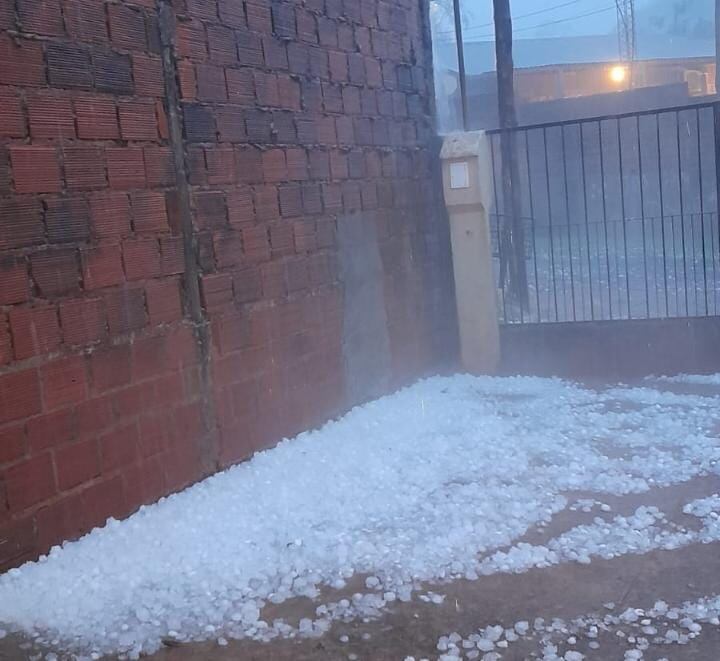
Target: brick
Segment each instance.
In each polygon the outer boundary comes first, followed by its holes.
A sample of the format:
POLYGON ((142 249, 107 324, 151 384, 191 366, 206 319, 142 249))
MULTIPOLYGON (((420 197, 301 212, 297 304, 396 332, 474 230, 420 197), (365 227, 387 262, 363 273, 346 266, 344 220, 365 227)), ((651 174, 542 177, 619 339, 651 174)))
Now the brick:
POLYGON ((13 308, 8 316, 12 333, 15 358, 20 360, 45 353, 49 353, 58 349, 61 341, 57 312, 55 306, 41 306, 29 308, 13 308))
POLYGON ((7 501, 11 512, 20 512, 52 497, 56 492, 55 480, 52 457, 48 452, 26 460, 12 467, 5 470, 3 475, 6 488, 7 501))
POLYGON ((50 298, 72 292, 77 290, 79 286, 79 271, 76 251, 72 249, 64 249, 62 250, 53 250, 34 254, 30 258, 32 276, 42 296, 50 298))
MULTIPOLYGON (((206 29, 207 30, 208 48, 211 60, 222 65, 232 65, 237 63, 237 49, 233 30, 227 27, 215 25, 208 25, 206 29)), ((242 7, 241 3, 232 3, 239 7, 239 13, 242 13, 242 7)))
POLYGON ((268 233, 266 228, 262 226, 248 228, 244 228, 242 232, 244 251, 245 256, 250 263, 255 263, 264 261, 270 258, 270 249, 268 233))
POLYGON ((258 104, 262 106, 276 106, 280 105, 280 101, 276 74, 266 73, 259 71, 254 71, 254 85, 256 92, 258 104))
POLYGON ((341 89, 340 85, 337 85, 323 81, 322 85, 323 99, 323 106, 325 111, 328 112, 338 113, 342 112, 342 102, 341 89))
POLYGON ((267 185, 263 186, 258 186, 254 188, 254 196, 256 216, 258 221, 264 221, 276 219, 280 216, 279 208, 277 187, 273 185, 267 185))
POLYGON ((146 96, 163 97, 165 93, 162 65, 161 58, 138 53, 132 54, 132 67, 135 92, 137 95, 146 96))
POLYGON ((280 69, 287 70, 288 66, 287 51, 285 42, 270 36, 265 36, 262 40, 265 67, 275 70, 280 69))
POLYGON ((148 283, 146 289, 147 305, 151 325, 157 325, 165 323, 170 323, 182 319, 182 308, 180 296, 179 281, 175 278, 160 280, 156 280, 148 283))
POLYGON ((308 178, 308 162, 305 150, 300 148, 288 148, 286 152, 287 176, 289 180, 297 181, 301 181, 308 178))
POLYGON ((78 41, 95 42, 106 42, 108 38, 107 23, 105 12, 105 4, 92 0, 63 0, 63 11, 67 30, 70 36, 78 41))
POLYGON ((349 146, 355 142, 353 124, 351 117, 342 116, 336 118, 336 130, 338 143, 342 145, 349 146))
POLYGON ((235 106, 222 106, 217 108, 215 113, 217 125, 218 136, 221 142, 239 143, 246 142, 247 138, 243 109, 235 106))
POLYGON ((347 51, 353 51, 356 49, 353 27, 344 23, 338 24, 338 45, 340 49, 347 51))
POLYGON ((58 480, 58 486, 61 491, 73 488, 98 476, 100 472, 98 445, 95 439, 88 440, 64 446, 58 449, 55 454, 55 462, 58 480))
POLYGON ((18 460, 25 455, 27 443, 23 425, 19 424, 11 427, 3 427, 0 431, 0 465, 18 460))
POLYGON ((254 147, 240 147, 235 150, 236 171, 239 182, 248 183, 256 183, 263 180, 262 169, 262 152, 258 149, 254 147))
POLYGON ((108 18, 110 29, 110 35, 112 43, 121 48, 129 50, 145 50, 147 45, 145 26, 145 22, 142 14, 138 11, 126 5, 116 4, 112 4, 108 6, 108 18))
POLYGON ((196 192, 193 197, 196 213, 196 220, 199 227, 204 229, 224 227, 227 223, 227 212, 225 198, 224 194, 220 192, 196 192))
POLYGON ((295 252, 302 253, 314 252, 317 248, 315 225, 314 221, 298 220, 292 224, 295 252))
POLYGON ((207 107, 196 104, 185 104, 183 110, 185 134, 188 141, 193 142, 212 142, 217 140, 214 117, 211 109, 207 107))
POLYGON ((276 111, 272 113, 272 126, 274 137, 275 144, 295 144, 298 142, 294 114, 290 112, 280 111, 276 111))
POLYGON ((105 152, 107 163, 109 184, 111 188, 124 190, 144 187, 146 184, 143 151, 141 147, 117 147, 115 148, 107 148, 105 152))
POLYGON ((95 89, 100 92, 122 95, 132 94, 134 90, 131 62, 129 55, 120 54, 110 51, 95 51, 92 56, 95 84, 95 89))
POLYGON ((299 83, 288 75, 279 73, 277 82, 278 84, 279 102, 282 107, 291 110, 297 111, 301 109, 301 95, 299 83))
POLYGON ((164 231, 169 230, 166 206, 165 195, 162 193, 150 191, 141 191, 131 195, 133 214, 133 226, 136 232, 153 232, 164 231))
POLYGON ((44 238, 44 230, 42 224, 42 211, 38 200, 34 198, 13 198, 5 200, 0 200, 0 249, 23 247, 43 242, 44 238))
POLYGON ((98 98, 75 99, 74 104, 78 130, 78 137, 85 139, 97 140, 108 139, 120 139, 120 133, 116 104, 112 99, 98 98))
POLYGON ((131 351, 128 343, 97 350, 90 355, 89 363, 92 392, 97 394, 125 386, 131 382, 131 351))
POLYGON ((272 32, 272 21, 271 12, 269 4, 266 0, 248 0, 246 4, 247 20, 248 28, 254 31, 268 34, 272 32))
POLYGON ((186 4, 188 12, 191 16, 211 21, 217 19, 217 4, 216 0, 187 0, 186 4))
POLYGON ((245 111, 247 137, 249 141, 260 144, 266 144, 271 142, 272 130, 272 116, 269 112, 262 110, 257 110, 253 109, 245 111))
POLYGON ((324 116, 316 118, 316 127, 317 139, 320 144, 327 145, 335 145, 337 142, 337 137, 334 117, 330 116, 324 116))
POLYGON ((38 372, 34 369, 29 369, 0 376, 0 423, 26 418, 41 411, 41 397, 38 372))
POLYGON ((54 138, 58 139, 75 137, 75 126, 71 103, 69 99, 45 94, 35 94, 28 97, 27 101, 30 127, 30 132, 33 138, 54 138))
POLYGON ((34 146, 12 146, 9 151, 16 191, 22 193, 57 192, 61 189, 59 162, 55 148, 34 146))
POLYGON ((176 30, 176 40, 178 54, 182 57, 186 57, 198 61, 204 61, 207 57, 207 52, 205 35, 205 31, 202 23, 196 21, 178 22, 176 30))
POLYGON ((28 443, 31 454, 35 454, 76 439, 79 433, 78 420, 74 408, 70 407, 30 418, 26 424, 28 443))
POLYGON ((0 365, 3 365, 7 364, 13 360, 13 351, 11 337, 6 315, 4 313, 0 313, 0 365))
POLYGON ((352 86, 344 86, 342 90, 343 110, 345 114, 359 114, 361 111, 361 100, 359 88, 352 86))
POLYGON ((287 179, 287 168, 285 156, 285 151, 282 149, 271 149, 262 153, 262 165, 264 180, 267 182, 279 182, 287 179))
POLYGON ((228 94, 228 99, 233 103, 244 105, 253 105, 255 101, 255 88, 253 72, 250 68, 231 69, 227 68, 225 72, 228 94))
POLYGON ((330 178, 329 154, 325 151, 319 150, 312 150, 309 152, 310 174, 312 179, 321 180, 330 178))
POLYGON ((121 102, 119 105, 119 114, 121 133, 123 139, 128 140, 156 140, 158 136, 158 126, 155 111, 155 105, 151 102, 136 101, 138 102, 121 102))
POLYGON ((328 54, 326 50, 314 47, 309 47, 309 62, 311 75, 323 79, 329 79, 329 73, 328 54))
POLYGON ((231 275, 226 273, 219 273, 217 274, 208 274, 202 275, 200 283, 203 305, 207 311, 211 313, 221 311, 231 305, 233 300, 232 281, 231 275))
POLYGON ((120 246, 116 244, 103 244, 93 247, 86 247, 81 249, 81 257, 83 273, 83 282, 85 290, 91 290, 116 285, 122 283, 124 279, 120 253, 120 246))
POLYGON ((0 61, 3 65, 0 69, 0 84, 31 86, 43 85, 45 81, 45 72, 41 43, 24 39, 13 40, 6 34, 0 34, 0 61))
POLYGON ((224 69, 218 66, 207 64, 196 64, 197 98, 201 101, 225 101, 228 97, 224 69))
POLYGON ((346 153, 338 150, 332 150, 330 153, 330 171, 333 179, 346 179, 348 176, 348 159, 346 153))
POLYGON ((302 204, 304 213, 309 214, 317 214, 322 212, 322 198, 320 185, 315 184, 302 185, 302 204))
POLYGON ((249 303, 260 299, 262 295, 262 283, 260 271, 257 267, 244 267, 233 272, 233 294, 234 298, 237 303, 249 303))
POLYGON ((162 275, 169 275, 182 273, 185 271, 184 252, 182 239, 178 237, 161 237, 160 242, 161 264, 162 275))
POLYGON ((178 75, 180 98, 184 100, 192 100, 197 98, 197 89, 195 71, 195 67, 193 63, 187 60, 183 60, 177 63, 177 75, 178 75))
POLYGON ((123 236, 130 232, 130 209, 128 196, 124 193, 102 193, 91 196, 90 201, 91 225, 94 236, 102 238, 123 236))
POLYGON ((334 82, 346 82, 348 79, 348 63, 347 54, 340 51, 330 50, 328 53, 330 77, 334 82))
POLYGON ((64 32, 61 8, 59 0, 19 0, 18 5, 18 17, 21 25, 24 32, 33 33, 49 36, 62 36, 64 32))
POLYGON ((66 344, 73 345, 85 345, 102 339, 107 335, 105 311, 102 299, 74 299, 60 304, 59 310, 63 339, 66 344))
POLYGON ((319 45, 326 47, 337 47, 338 43, 337 38, 337 25, 335 21, 324 16, 318 16, 318 29, 319 45))
POLYGON ((300 8, 296 8, 296 23, 297 35, 300 40, 309 43, 317 43, 318 39, 316 21, 315 16, 309 11, 300 8))
MULTIPOLYGON (((246 28, 245 13, 243 3, 232 0, 218 0, 218 13, 221 23, 232 28, 246 28)), ((234 38, 230 30, 231 39, 234 46, 234 38)))
POLYGON ((302 204, 301 187, 296 185, 281 186, 279 192, 280 212, 283 217, 289 217, 302 215, 303 208, 302 204))
POLYGON ((251 67, 263 66, 264 62, 262 43, 258 36, 250 32, 243 30, 237 30, 235 34, 238 50, 238 59, 243 65, 251 67))
POLYGON ((309 73, 310 65, 310 55, 308 47, 304 44, 295 42, 291 42, 287 45, 288 65, 289 71, 295 74, 306 75, 309 73))
POLYGON ((87 396, 87 382, 84 356, 72 356, 74 357, 63 358, 44 365, 40 370, 42 385, 44 405, 44 410, 49 411, 80 402, 87 396))
POLYGON ((241 264, 242 258, 243 248, 241 232, 233 230, 214 234, 213 239, 213 245, 216 262, 218 269, 224 269, 241 264))
POLYGON ((342 192, 339 184, 323 184, 322 189, 323 205, 326 211, 331 212, 335 212, 342 209, 342 192))
POLYGON ((51 198, 46 200, 45 222, 47 227, 48 239, 53 243, 75 242, 87 239, 89 235, 90 216, 87 202, 80 198, 51 198))
POLYGON ((284 256, 290 255, 294 253, 293 231, 291 224, 286 222, 281 222, 270 225, 270 232, 271 254, 273 259, 284 256))
POLYGON ((160 187, 171 186, 175 183, 175 174, 172 153, 168 147, 149 146, 144 148, 144 160, 148 186, 152 188, 160 187))
POLYGON ((144 291, 139 288, 128 288, 108 291, 104 296, 109 329, 113 335, 143 328, 147 322, 144 291))
POLYGON ((51 86, 61 88, 71 88, 88 90, 92 88, 92 70, 89 52, 79 46, 50 42, 47 47, 46 53, 49 79, 51 86))
POLYGON ((160 275, 161 271, 159 248, 159 244, 155 238, 140 238, 124 240, 122 247, 122 253, 125 272, 128 280, 137 280, 156 277, 160 275))
POLYGON ((227 197, 228 218, 231 225, 237 226, 248 225, 253 223, 255 219, 252 191, 247 187, 241 187, 228 192, 227 197))
MULTIPOLYGON (((26 301, 29 297, 29 281, 25 261, 21 258, 6 255, 0 257, 0 282, 2 282, 2 287, 0 287, 0 305, 10 305, 26 301)), ((2 210, 0 206, 0 219, 2 216, 2 210)))
POLYGON ((124 427, 106 434, 99 439, 101 459, 102 474, 108 474, 115 470, 120 469, 133 463, 137 460, 139 435, 136 422, 124 427))
POLYGON ((235 169, 234 149, 227 147, 216 147, 214 148, 205 150, 207 169, 207 179, 209 184, 212 185, 232 183, 235 179, 235 169))
POLYGON ((283 264, 279 262, 269 262, 260 267, 261 272, 262 290, 263 298, 268 299, 275 299, 285 296, 287 293, 283 264))
POLYGON ((14 90, 0 88, 0 136, 7 137, 25 137, 27 133, 23 114, 21 106, 19 93, 12 91, 14 90))
POLYGON ((74 191, 100 189, 107 186, 104 153, 102 149, 90 147, 88 148, 68 148, 63 150, 63 156, 66 182, 68 189, 74 191))

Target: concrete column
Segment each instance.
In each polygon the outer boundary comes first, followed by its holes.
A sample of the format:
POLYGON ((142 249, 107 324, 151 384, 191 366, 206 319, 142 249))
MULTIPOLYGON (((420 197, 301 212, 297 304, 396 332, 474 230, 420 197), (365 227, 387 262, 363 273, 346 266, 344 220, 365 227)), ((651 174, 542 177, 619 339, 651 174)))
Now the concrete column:
POLYGON ((492 266, 492 248, 490 239, 489 216, 493 201, 489 137, 483 132, 466 132, 446 135, 441 152, 444 196, 449 214, 461 350, 462 368, 470 373, 492 373, 497 369, 500 358, 500 348, 495 279, 492 266))

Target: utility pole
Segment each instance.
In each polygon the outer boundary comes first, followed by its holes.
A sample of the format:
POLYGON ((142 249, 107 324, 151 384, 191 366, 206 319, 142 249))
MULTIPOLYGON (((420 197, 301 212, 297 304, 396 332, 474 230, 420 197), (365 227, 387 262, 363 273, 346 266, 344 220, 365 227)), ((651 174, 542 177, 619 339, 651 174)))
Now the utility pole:
POLYGON ((515 104, 512 23, 510 8, 510 0, 493 0, 499 124, 501 129, 501 145, 503 204, 502 225, 499 229, 501 285, 503 287, 507 278, 509 298, 525 309, 528 301, 528 291, 524 231, 519 194, 519 170, 517 160, 516 137, 513 130, 517 125, 517 117, 515 104))

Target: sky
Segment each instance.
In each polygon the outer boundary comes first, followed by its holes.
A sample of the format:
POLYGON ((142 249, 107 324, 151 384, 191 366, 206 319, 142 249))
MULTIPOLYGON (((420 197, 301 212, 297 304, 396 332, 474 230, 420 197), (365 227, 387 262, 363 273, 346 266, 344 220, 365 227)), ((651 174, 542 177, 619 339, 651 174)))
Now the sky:
MULTIPOLYGON (((610 34, 616 32, 616 17, 615 0, 510 0, 514 23, 515 38, 552 37, 610 34)), ((673 32, 678 36, 683 33, 690 33, 683 36, 697 37, 712 26, 714 0, 636 0, 636 24, 639 33, 651 35, 673 32)), ((464 33, 466 41, 492 39, 492 0, 460 0, 464 17, 464 33)), ((453 27, 448 15, 442 21, 446 29, 453 27)), ((437 0, 446 3, 451 6, 450 0, 437 0)))

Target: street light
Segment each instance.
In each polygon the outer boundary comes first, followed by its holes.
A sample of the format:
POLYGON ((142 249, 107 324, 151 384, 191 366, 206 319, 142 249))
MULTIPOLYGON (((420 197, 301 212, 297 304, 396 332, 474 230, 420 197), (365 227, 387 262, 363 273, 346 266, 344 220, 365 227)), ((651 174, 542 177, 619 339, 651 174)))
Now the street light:
POLYGON ((614 83, 621 84, 625 82, 627 78, 628 72, 627 67, 622 65, 617 65, 610 68, 609 73, 610 80, 614 83))

